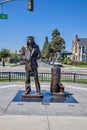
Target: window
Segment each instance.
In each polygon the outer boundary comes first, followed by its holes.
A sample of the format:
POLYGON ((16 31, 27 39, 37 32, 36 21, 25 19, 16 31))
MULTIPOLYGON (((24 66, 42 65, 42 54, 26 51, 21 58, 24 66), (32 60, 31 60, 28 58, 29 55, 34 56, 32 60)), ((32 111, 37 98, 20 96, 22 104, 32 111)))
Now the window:
POLYGON ((87 47, 84 48, 84 53, 86 53, 87 55, 87 47))

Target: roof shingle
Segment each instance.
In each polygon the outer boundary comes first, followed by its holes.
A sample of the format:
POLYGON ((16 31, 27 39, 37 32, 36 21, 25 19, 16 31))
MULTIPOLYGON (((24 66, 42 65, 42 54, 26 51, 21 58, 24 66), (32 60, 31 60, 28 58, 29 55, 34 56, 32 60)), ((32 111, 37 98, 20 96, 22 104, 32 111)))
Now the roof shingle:
POLYGON ((80 46, 84 46, 87 47, 87 38, 78 38, 78 43, 80 46))

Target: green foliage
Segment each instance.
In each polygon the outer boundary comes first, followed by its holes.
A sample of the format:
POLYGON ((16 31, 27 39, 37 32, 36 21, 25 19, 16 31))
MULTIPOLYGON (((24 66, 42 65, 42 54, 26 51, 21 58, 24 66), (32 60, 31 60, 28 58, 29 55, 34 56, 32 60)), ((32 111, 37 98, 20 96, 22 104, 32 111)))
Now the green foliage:
POLYGON ((62 62, 64 63, 62 64, 67 64, 67 57, 65 57, 62 62))
POLYGON ((0 53, 0 60, 1 62, 1 58, 2 58, 0 53))
POLYGON ((64 57, 66 58, 62 59, 62 63, 65 64, 70 65, 74 65, 79 67, 82 66, 80 67, 85 66, 87 65, 87 61, 74 62, 68 57, 64 57))
POLYGON ((52 34, 52 39, 58 36, 60 36, 60 32, 56 29, 55 29, 52 34))
POLYGON ((57 54, 59 51, 59 53, 63 50, 65 49, 65 42, 63 38, 61 37, 60 36, 60 32, 56 29, 55 29, 52 34, 52 41, 50 42, 48 42, 48 37, 46 36, 42 51, 41 52, 42 59, 45 59, 50 60, 48 59, 53 60, 55 59, 56 52, 57 54))
POLYGON ((87 61, 81 61, 79 62, 75 62, 75 65, 87 65, 87 61))
POLYGON ((65 57, 63 60, 63 64, 72 65, 73 63, 69 57, 65 57))
POLYGON ((20 56, 15 54, 11 54, 10 57, 10 63, 13 63, 14 61, 18 61, 16 62, 20 61, 21 56, 20 58, 20 56))
POLYGON ((10 50, 6 49, 2 49, 0 52, 0 58, 6 58, 10 56, 11 54, 10 55, 10 50))
POLYGON ((21 56, 22 55, 26 52, 23 51, 25 51, 25 47, 23 46, 19 51, 21 56))
POLYGON ((63 48, 65 43, 63 38, 57 36, 57 37, 54 38, 51 42, 51 49, 52 49, 54 53, 61 52, 62 47, 63 45, 63 48))
POLYGON ((70 65, 74 64, 73 63, 69 57, 67 60, 67 64, 70 65))
POLYGON ((48 37, 46 35, 44 45, 43 44, 43 49, 41 51, 41 56, 43 59, 47 59, 45 58, 49 59, 49 52, 50 46, 48 41, 48 37))

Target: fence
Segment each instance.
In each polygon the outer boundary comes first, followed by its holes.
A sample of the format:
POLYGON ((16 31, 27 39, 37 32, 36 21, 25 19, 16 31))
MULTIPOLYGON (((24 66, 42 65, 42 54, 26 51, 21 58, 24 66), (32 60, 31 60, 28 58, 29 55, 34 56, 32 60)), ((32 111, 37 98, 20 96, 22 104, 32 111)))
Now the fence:
MULTIPOLYGON (((87 84, 87 74, 83 74, 69 73, 61 73, 61 82, 69 82, 78 83, 82 83, 87 84)), ((26 76, 25 72, 0 72, 0 81, 24 81, 26 76)), ((51 81, 51 73, 39 73, 38 76, 39 76, 39 80, 42 81, 51 81)), ((31 73, 31 80, 33 80, 33 76, 31 73)))

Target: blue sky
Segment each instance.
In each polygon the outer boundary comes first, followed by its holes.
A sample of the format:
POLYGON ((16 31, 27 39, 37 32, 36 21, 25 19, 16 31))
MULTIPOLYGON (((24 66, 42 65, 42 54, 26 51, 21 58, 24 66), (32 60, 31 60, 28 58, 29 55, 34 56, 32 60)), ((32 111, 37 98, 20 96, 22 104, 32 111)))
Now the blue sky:
MULTIPOLYGON (((49 40, 50 42, 52 37, 51 35, 54 29, 57 28, 60 32, 62 38, 64 38, 66 45, 66 50, 70 51, 72 47, 72 42, 74 39, 76 34, 78 34, 79 37, 83 38, 87 38, 87 0, 34 0, 34 11, 32 12, 27 11, 27 0, 18 0, 4 4, 4 13, 8 14, 8 18, 9 19, 5 20, 0 19, 0 50, 4 48, 6 48, 12 50, 19 50, 26 42, 26 37, 29 35, 33 35, 35 38, 36 43, 42 48, 45 38, 45 36, 48 36, 49 40)), ((0 13, 2 12, 1 9, 1 4, 0 7, 0 13)))

